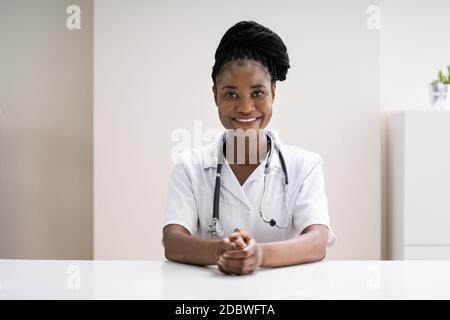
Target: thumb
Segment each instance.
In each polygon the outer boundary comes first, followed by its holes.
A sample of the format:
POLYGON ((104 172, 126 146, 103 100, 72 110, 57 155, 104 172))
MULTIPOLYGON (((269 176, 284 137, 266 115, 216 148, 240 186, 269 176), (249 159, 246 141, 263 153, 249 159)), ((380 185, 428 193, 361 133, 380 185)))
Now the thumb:
POLYGON ((247 242, 246 240, 247 246, 242 250, 246 251, 251 252, 256 248, 256 242, 250 235, 247 242))
POLYGON ((224 251, 233 250, 237 249, 237 245, 228 237, 224 239, 222 248, 224 251))
POLYGON ((251 239, 253 239, 253 238, 246 230, 240 229, 236 229, 237 233, 238 231, 239 233, 242 238, 246 243, 248 245, 251 239))

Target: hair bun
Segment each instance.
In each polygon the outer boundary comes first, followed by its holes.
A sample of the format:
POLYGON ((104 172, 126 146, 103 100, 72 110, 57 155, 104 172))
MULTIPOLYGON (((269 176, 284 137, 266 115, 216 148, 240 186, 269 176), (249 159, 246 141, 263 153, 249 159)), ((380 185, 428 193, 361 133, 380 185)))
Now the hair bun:
POLYGON ((212 77, 214 82, 220 71, 221 66, 225 63, 237 59, 250 59, 258 61, 268 68, 272 81, 282 81, 286 79, 286 75, 289 68, 289 59, 286 46, 278 35, 269 29, 253 21, 241 21, 233 26, 225 33, 220 42, 215 54, 215 64, 213 67, 212 77))

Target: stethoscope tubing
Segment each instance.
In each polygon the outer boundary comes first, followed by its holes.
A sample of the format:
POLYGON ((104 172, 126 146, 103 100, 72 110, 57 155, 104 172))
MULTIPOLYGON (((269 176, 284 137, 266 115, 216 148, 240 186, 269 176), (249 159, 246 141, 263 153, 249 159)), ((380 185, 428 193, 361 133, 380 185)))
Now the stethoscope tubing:
MULTIPOLYGON (((278 149, 279 158, 284 176, 285 188, 285 197, 284 201, 286 202, 287 185, 289 181, 288 176, 286 164, 285 160, 280 148, 273 142, 271 137, 269 133, 267 133, 267 138, 270 145, 270 149, 267 161, 266 162, 264 172, 264 185, 262 199, 260 208, 259 213, 264 222, 277 227, 283 229, 287 228, 288 222, 286 217, 286 224, 283 226, 278 225, 274 219, 269 220, 265 219, 263 212, 263 208, 266 190, 267 181, 267 177, 270 171, 270 164, 274 149, 278 149)), ((221 183, 221 178, 222 166, 224 161, 225 155, 225 150, 226 136, 224 133, 222 140, 222 151, 220 157, 220 161, 218 161, 215 179, 214 195, 213 212, 213 222, 210 226, 212 229, 212 226, 220 226, 219 213, 219 203, 221 183)), ((210 231, 213 235, 216 233, 214 229, 210 231)))

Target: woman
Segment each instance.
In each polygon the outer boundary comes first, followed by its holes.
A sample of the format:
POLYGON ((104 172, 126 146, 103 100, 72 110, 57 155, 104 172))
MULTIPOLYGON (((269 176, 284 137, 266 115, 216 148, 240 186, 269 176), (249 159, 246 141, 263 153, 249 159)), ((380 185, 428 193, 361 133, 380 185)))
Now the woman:
POLYGON ((227 132, 210 145, 181 153, 174 169, 171 179, 163 232, 163 243, 167 260, 200 265, 217 265, 220 271, 229 274, 249 274, 261 267, 278 267, 322 260, 325 256, 327 247, 334 243, 335 237, 330 228, 322 169, 322 159, 318 155, 296 147, 283 145, 277 136, 269 130, 265 130, 271 118, 276 89, 276 82, 285 80, 289 64, 286 46, 277 34, 254 21, 242 21, 230 28, 224 35, 216 51, 212 74, 214 99, 217 106, 220 120, 227 132), (244 136, 244 144, 237 141, 244 136))

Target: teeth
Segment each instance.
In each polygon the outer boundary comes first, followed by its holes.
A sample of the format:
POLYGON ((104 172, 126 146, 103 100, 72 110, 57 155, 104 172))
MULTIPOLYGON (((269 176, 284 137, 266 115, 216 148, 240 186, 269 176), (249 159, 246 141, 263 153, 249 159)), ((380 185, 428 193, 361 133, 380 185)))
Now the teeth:
POLYGON ((256 120, 256 118, 243 119, 239 119, 237 118, 234 120, 241 122, 251 122, 256 120))

